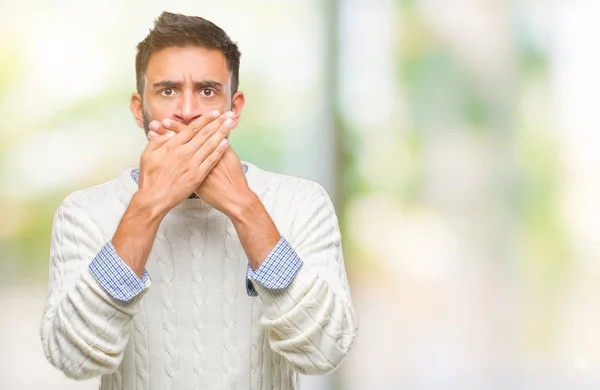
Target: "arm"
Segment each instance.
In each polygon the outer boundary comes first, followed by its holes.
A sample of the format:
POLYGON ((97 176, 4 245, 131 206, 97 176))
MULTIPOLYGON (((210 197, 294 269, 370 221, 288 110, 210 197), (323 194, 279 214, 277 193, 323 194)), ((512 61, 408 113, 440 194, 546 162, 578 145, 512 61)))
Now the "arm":
POLYGON ((235 228, 247 257, 252 270, 257 270, 279 241, 281 237, 275 225, 258 197, 248 188, 243 194, 241 198, 242 200, 236 208, 230 214, 230 218, 235 228))
POLYGON ((253 288, 246 286, 250 296, 257 293, 266 308, 261 323, 268 329, 271 348, 285 358, 292 369, 303 374, 326 374, 336 369, 347 355, 357 332, 357 321, 346 277, 341 246, 341 238, 334 209, 326 192, 318 184, 297 213, 294 221, 289 244, 281 238, 272 220, 255 194, 249 189, 238 158, 234 151, 229 148, 221 160, 199 188, 197 192, 205 201, 225 214, 232 220, 249 261, 250 269, 247 273, 251 279, 253 288))
POLYGON ((293 223, 290 240, 290 245, 304 264, 289 285, 285 288, 277 289, 268 288, 255 280, 253 284, 265 308, 261 322, 269 331, 269 341, 272 349, 284 357, 293 370, 302 374, 326 374, 335 370, 342 362, 349 352, 357 332, 357 320, 350 294, 343 261, 341 238, 333 206, 327 194, 320 186, 316 186, 315 191, 300 209, 293 223))
POLYGON ((88 264, 96 255, 103 244, 102 235, 80 206, 74 203, 69 196, 59 207, 55 215, 51 241, 49 291, 41 324, 40 333, 44 352, 49 362, 70 378, 82 380, 114 372, 120 364, 124 349, 130 337, 130 322, 139 308, 139 301, 150 286, 150 281, 146 283, 145 290, 134 298, 127 302, 115 299, 103 288, 89 270, 88 264))
POLYGON ((142 277, 148 257, 158 230, 160 223, 166 214, 164 210, 154 206, 147 201, 143 191, 138 191, 134 196, 115 233, 112 242, 116 252, 123 261, 135 272, 138 277, 142 277))

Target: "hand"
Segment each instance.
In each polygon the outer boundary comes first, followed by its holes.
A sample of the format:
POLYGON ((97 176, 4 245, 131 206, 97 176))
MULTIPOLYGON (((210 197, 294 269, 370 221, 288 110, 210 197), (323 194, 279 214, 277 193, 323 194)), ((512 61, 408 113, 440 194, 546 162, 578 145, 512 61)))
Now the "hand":
POLYGON ((249 187, 239 159, 237 155, 232 148, 227 148, 220 160, 195 192, 199 196, 206 202, 213 207, 231 218, 238 210, 250 201, 254 200, 256 196, 249 187))
POLYGON ((253 270, 257 270, 278 242, 281 237, 273 221, 258 197, 249 187, 239 159, 232 148, 227 148, 221 159, 205 179, 196 192, 204 201, 223 213, 232 221, 250 265, 253 270))
POLYGON ((217 118, 213 115, 204 115, 187 126, 166 118, 161 124, 172 132, 159 135, 155 130, 160 130, 156 123, 151 123, 149 135, 149 142, 141 157, 139 183, 139 195, 147 202, 155 206, 157 213, 164 214, 185 199, 198 188, 219 161, 229 145, 226 137, 230 132, 233 125, 229 112, 217 118))

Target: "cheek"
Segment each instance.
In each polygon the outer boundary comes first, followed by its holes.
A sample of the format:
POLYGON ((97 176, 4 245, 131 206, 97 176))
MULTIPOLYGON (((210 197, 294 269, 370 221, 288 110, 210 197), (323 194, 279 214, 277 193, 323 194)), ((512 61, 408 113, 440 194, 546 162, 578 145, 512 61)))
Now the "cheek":
POLYGON ((161 101, 159 100, 150 102, 145 106, 147 114, 150 118, 155 119, 161 120, 165 118, 171 118, 175 112, 177 107, 176 103, 172 101, 161 101))
POLYGON ((206 108, 206 111, 217 109, 222 112, 223 112, 227 111, 231 109, 231 100, 229 96, 220 96, 220 97, 213 99, 209 101, 205 101, 204 104, 206 108))
POLYGON ((222 112, 227 109, 229 105, 225 102, 221 100, 217 101, 216 101, 205 103, 205 107, 204 107, 203 111, 207 112, 212 110, 217 109, 222 112))

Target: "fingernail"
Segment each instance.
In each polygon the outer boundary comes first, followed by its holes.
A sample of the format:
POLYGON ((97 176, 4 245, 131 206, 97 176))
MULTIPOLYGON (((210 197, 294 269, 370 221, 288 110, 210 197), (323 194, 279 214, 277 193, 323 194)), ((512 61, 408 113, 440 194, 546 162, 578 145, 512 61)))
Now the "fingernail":
POLYGON ((228 127, 232 126, 234 122, 231 118, 229 118, 225 120, 224 123, 225 126, 228 127))
POLYGON ((153 121, 149 124, 149 128, 153 130, 158 130, 158 129, 160 126, 158 122, 157 121, 153 121))
POLYGON ((163 122, 162 121, 164 127, 169 128, 170 128, 171 124, 171 121, 168 119, 164 119, 163 122))
POLYGON ((151 130, 148 132, 148 136, 150 137, 154 137, 159 135, 155 132, 151 130))
POLYGON ((169 138, 174 136, 175 134, 175 132, 173 131, 168 131, 166 134, 167 138, 168 136, 169 138))
POLYGON ((210 112, 209 115, 210 118, 217 118, 220 114, 221 113, 217 110, 214 110, 210 112))
POLYGON ((235 115, 234 114, 231 110, 230 112, 229 112, 226 114, 228 118, 234 118, 235 115))
POLYGON ((221 141, 221 146, 222 148, 226 148, 229 144, 228 138, 227 140, 226 138, 221 141))

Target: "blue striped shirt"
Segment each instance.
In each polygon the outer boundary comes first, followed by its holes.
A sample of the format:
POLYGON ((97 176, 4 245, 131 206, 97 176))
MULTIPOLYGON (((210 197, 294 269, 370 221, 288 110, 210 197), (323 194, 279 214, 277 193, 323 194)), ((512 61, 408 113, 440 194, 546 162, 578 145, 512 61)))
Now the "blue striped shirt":
MULTIPOLYGON (((106 291, 114 298, 123 301, 128 301, 141 293, 150 281, 149 273, 145 269, 142 276, 138 277, 128 265, 119 257, 111 241, 108 241, 92 261, 89 266, 90 271, 106 291)), ((248 263, 246 270, 246 291, 249 296, 257 296, 258 294, 253 284, 253 280, 270 289, 280 289, 285 288, 289 285, 303 265, 302 261, 286 239, 282 236, 279 241, 271 251, 259 268, 253 270, 248 263)), ((135 169, 131 172, 132 179, 138 184, 139 170, 135 169)), ((244 163, 243 168, 246 174, 247 167, 244 163)), ((194 194, 190 198, 198 197, 194 194)))

